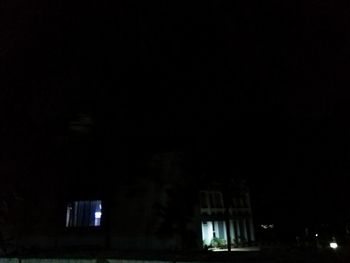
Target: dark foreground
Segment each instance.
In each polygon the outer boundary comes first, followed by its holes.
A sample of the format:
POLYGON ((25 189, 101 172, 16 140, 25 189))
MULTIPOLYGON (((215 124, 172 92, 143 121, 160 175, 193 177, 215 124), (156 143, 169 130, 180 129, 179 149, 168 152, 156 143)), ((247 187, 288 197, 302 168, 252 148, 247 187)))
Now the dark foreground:
POLYGON ((166 253, 152 252, 140 252, 130 251, 119 252, 111 251, 107 252, 91 251, 83 251, 79 252, 75 251, 47 252, 28 253, 20 256, 12 256, 10 261, 4 257, 0 259, 0 263, 15 262, 19 262, 23 263, 36 261, 40 263, 42 260, 46 262, 54 261, 55 262, 81 262, 80 260, 84 258, 88 262, 118 262, 129 263, 142 262, 146 261, 150 262, 154 261, 158 263, 193 262, 264 262, 268 263, 281 262, 306 262, 311 263, 316 262, 325 263, 350 262, 350 247, 344 247, 336 250, 327 249, 321 251, 317 250, 287 249, 272 249, 253 252, 210 252, 176 253, 170 252, 166 253))

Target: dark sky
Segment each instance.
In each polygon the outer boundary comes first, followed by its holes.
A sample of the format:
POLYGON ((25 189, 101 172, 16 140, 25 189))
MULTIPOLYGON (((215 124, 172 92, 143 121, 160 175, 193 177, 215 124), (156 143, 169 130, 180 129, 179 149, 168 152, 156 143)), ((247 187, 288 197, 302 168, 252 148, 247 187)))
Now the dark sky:
POLYGON ((4 160, 18 159, 28 161, 35 151, 45 150, 45 137, 63 132, 69 120, 77 113, 89 113, 101 131, 109 135, 135 136, 171 145, 183 142, 184 148, 192 149, 208 155, 213 167, 220 167, 221 172, 230 172, 249 179, 256 199, 257 210, 268 209, 266 215, 291 217, 302 221, 303 214, 310 220, 319 215, 328 216, 334 210, 341 218, 347 209, 348 192, 346 182, 349 172, 349 110, 348 105, 349 35, 349 4, 345 1, 260 1, 227 3, 223 1, 210 1, 198 4, 166 3, 162 1, 140 3, 127 1, 65 1, 26 1, 12 0, 2 2, 0 18, 1 98, 2 154, 4 160))

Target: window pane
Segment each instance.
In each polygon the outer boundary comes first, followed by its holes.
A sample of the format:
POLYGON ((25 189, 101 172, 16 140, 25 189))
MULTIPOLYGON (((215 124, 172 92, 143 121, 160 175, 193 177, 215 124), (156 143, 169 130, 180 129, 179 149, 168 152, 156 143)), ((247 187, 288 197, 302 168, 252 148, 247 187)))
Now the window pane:
POLYGON ((101 226, 102 208, 102 204, 100 200, 96 201, 76 201, 67 205, 66 223, 66 227, 80 227, 97 226, 101 226))

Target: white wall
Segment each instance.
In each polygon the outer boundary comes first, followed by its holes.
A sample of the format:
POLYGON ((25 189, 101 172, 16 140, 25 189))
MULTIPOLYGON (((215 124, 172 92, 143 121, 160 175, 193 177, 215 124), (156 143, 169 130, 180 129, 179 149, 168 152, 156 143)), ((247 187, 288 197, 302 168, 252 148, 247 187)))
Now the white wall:
POLYGON ((203 224, 202 222, 202 239, 205 243, 206 245, 210 245, 210 243, 213 237, 213 225, 211 221, 207 221, 207 224, 203 224))

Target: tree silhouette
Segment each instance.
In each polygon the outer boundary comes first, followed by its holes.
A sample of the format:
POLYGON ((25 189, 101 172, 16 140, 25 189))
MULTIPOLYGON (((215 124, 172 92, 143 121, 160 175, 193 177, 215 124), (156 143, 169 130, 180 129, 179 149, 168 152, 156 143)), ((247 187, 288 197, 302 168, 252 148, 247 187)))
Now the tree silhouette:
POLYGON ((154 212, 158 219, 157 229, 156 234, 161 238, 170 238, 175 241, 175 245, 174 249, 178 250, 182 250, 194 247, 197 240, 196 232, 194 228, 192 227, 195 222, 195 210, 198 190, 186 168, 186 161, 184 157, 181 153, 166 153, 158 157, 158 170, 159 174, 157 176, 161 185, 162 190, 158 200, 154 206, 154 212))
POLYGON ((23 199, 18 196, 15 192, 2 192, 0 196, 0 253, 5 255, 16 252, 19 248, 18 247, 18 240, 20 235, 21 229, 24 225, 21 223, 23 223, 20 211, 20 206, 23 201, 23 199))

